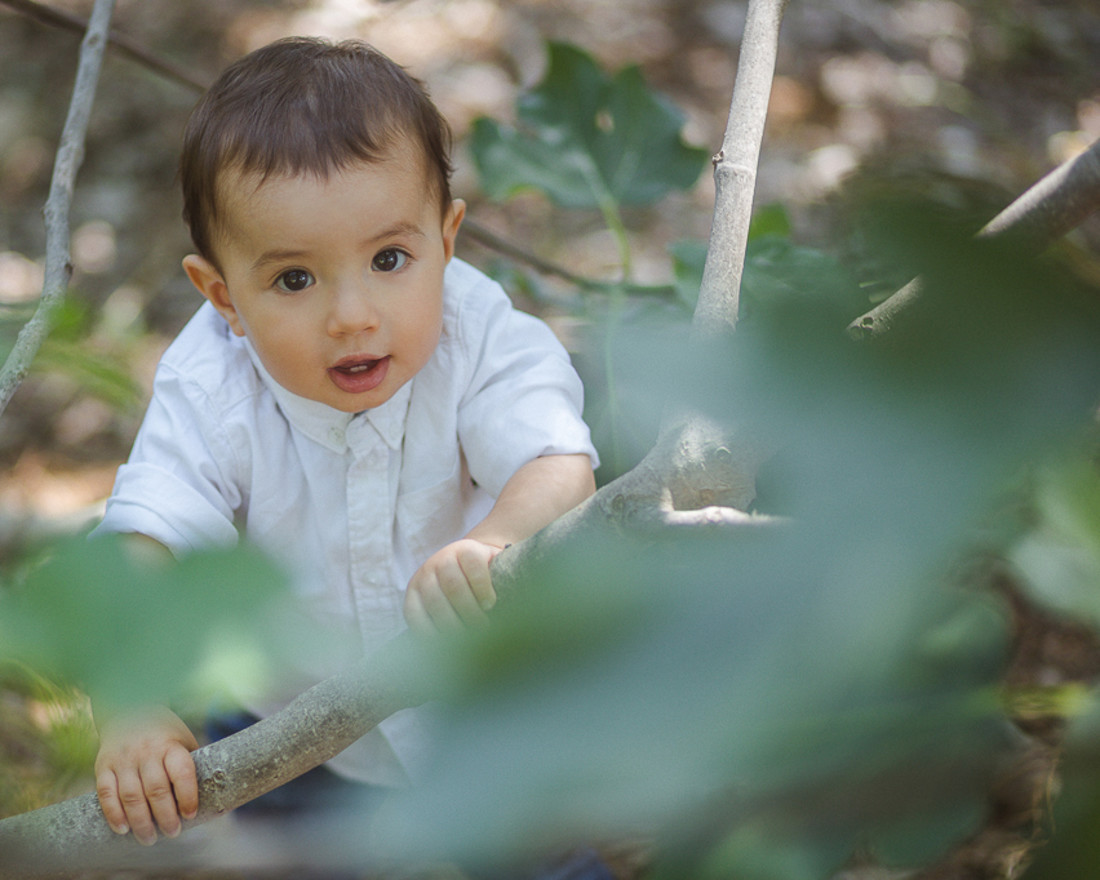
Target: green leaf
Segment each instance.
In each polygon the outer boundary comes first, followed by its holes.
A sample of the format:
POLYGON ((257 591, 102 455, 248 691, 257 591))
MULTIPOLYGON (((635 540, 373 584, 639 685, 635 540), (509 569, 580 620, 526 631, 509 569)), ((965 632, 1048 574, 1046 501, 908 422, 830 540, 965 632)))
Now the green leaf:
POLYGON ((856 281, 836 259, 817 249, 797 245, 786 238, 770 234, 762 234, 749 240, 743 273, 740 301, 741 318, 750 319, 759 310, 771 308, 781 303, 795 305, 800 302, 807 304, 828 302, 840 308, 844 314, 856 315, 867 303, 856 281))
POLYGON ((1036 474, 1035 525, 1014 548, 1011 558, 1032 595, 1053 608, 1100 627, 1100 473, 1094 460, 1085 456, 1069 456, 1049 463, 1036 474))
POLYGON ((57 337, 52 335, 45 340, 34 361, 33 369, 38 372, 57 371, 69 377, 84 391, 120 410, 132 410, 140 405, 143 395, 140 385, 127 371, 126 366, 120 357, 94 351, 84 341, 64 335, 57 337))
POLYGON ((669 249, 673 260, 673 270, 676 289, 681 300, 694 308, 699 296, 708 248, 707 242, 696 240, 683 240, 672 244, 669 249))
POLYGON ((681 137, 683 119, 677 108, 648 89, 637 66, 626 67, 610 79, 589 55, 570 45, 552 42, 548 44, 549 66, 543 82, 517 102, 517 127, 509 127, 484 117, 474 122, 471 144, 483 188, 493 199, 504 199, 526 188, 540 189, 561 207, 607 209, 607 205, 651 205, 673 189, 686 189, 694 183, 706 162, 706 151, 685 145, 681 137))
POLYGON ((773 236, 789 238, 792 230, 789 217, 786 210, 782 205, 775 203, 763 206, 754 212, 750 224, 748 236, 750 240, 766 236, 773 236))
MULTIPOLYGON (((189 693, 197 673, 208 674, 212 657, 256 653, 267 643, 261 627, 268 621, 266 613, 284 593, 286 579, 282 572, 252 547, 242 546, 231 550, 196 553, 177 563, 140 557, 124 539, 113 536, 91 540, 77 538, 61 543, 16 589, 0 594, 0 658, 24 662, 58 680, 76 684, 110 706, 177 701, 189 693)), ((233 677, 243 670, 226 670, 233 677)))

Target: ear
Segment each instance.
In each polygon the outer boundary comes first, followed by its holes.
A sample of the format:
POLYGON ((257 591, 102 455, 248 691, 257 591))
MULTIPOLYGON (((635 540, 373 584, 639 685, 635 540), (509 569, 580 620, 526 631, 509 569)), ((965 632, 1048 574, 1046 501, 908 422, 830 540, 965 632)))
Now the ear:
POLYGON ((454 254, 456 237, 466 211, 466 203, 461 199, 453 199, 444 216, 442 231, 445 255, 445 259, 448 263, 454 254))
POLYGON ((228 287, 221 273, 211 262, 196 254, 190 254, 183 259, 182 264, 185 271, 194 286, 217 310, 229 324, 235 335, 244 336, 244 327, 229 295, 228 287))

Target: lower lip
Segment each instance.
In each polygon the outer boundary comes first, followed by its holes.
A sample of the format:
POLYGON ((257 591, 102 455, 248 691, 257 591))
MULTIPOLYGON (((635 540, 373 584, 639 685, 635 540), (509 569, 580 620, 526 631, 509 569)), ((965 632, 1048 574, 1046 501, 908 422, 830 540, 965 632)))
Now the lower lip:
POLYGON ((353 372, 332 368, 327 371, 332 382, 342 391, 351 394, 361 394, 375 389, 381 384, 387 375, 390 358, 387 356, 375 362, 369 369, 353 372))

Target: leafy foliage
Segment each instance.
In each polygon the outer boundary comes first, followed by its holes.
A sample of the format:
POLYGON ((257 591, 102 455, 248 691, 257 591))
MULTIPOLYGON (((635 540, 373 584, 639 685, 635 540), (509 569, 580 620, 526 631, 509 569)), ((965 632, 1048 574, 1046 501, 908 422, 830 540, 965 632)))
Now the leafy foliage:
POLYGON ((625 205, 653 204, 674 188, 689 188, 698 177, 706 160, 705 151, 684 145, 680 135, 683 121, 680 111, 647 88, 637 67, 631 65, 609 78, 589 55, 574 46, 554 42, 548 43, 549 65, 544 80, 518 102, 515 129, 484 117, 474 123, 471 145, 483 188, 492 198, 502 200, 525 188, 537 188, 563 207, 597 209, 625 205))
POLYGON ((48 674, 53 680, 78 686, 106 705, 121 708, 152 703, 180 704, 190 699, 209 699, 219 688, 240 687, 251 665, 262 672, 267 659, 274 654, 271 611, 285 586, 285 576, 260 553, 250 548, 195 554, 171 566, 162 557, 148 558, 115 535, 90 541, 80 536, 49 550, 45 558, 32 566, 18 585, 10 585, 0 596, 0 659, 16 659, 48 674))
MULTIPOLYGON (((81 391, 102 400, 121 411, 137 409, 141 398, 140 388, 129 372, 124 355, 128 339, 112 338, 105 345, 103 339, 97 339, 94 317, 87 306, 77 298, 70 296, 62 302, 56 314, 53 327, 31 366, 34 373, 55 373, 66 376, 81 391)), ((0 311, 0 364, 7 357, 20 328, 31 316, 31 310, 14 309, 10 312, 0 311)))
MULTIPOLYGON (((991 764, 1011 740, 996 697, 1006 627, 991 598, 958 583, 970 550, 1008 550, 1019 534, 1003 532, 992 547, 988 525, 1034 460, 1060 460, 1072 439, 1089 430, 1100 358, 1100 317, 1080 283, 1054 266, 1028 261, 1009 248, 973 242, 926 223, 920 206, 896 205, 869 218, 883 248, 926 276, 930 296, 911 330, 884 348, 857 347, 842 333, 849 316, 844 301, 776 283, 729 343, 709 349, 664 327, 622 326, 616 337, 622 375, 647 392, 654 407, 674 396, 723 421, 767 426, 781 449, 771 466, 777 512, 794 515, 785 526, 631 543, 611 527, 548 562, 540 583, 486 637, 438 665, 466 671, 435 773, 381 833, 393 846, 424 852, 424 822, 437 830, 440 851, 486 856, 520 845, 651 831, 664 846, 663 876, 782 878, 796 880, 824 877, 858 846, 870 847, 890 864, 921 864, 969 834, 980 818, 991 764), (647 369, 660 338, 662 370, 647 369)), ((1090 502, 1076 503, 1072 528, 1094 537, 1090 502)), ((799 278, 801 253, 790 248, 783 272, 799 278)))

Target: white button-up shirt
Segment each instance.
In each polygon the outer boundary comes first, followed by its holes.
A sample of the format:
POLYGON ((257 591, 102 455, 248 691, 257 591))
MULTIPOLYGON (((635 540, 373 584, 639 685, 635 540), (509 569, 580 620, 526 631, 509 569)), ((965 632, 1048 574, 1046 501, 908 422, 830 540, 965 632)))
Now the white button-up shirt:
MULTIPOLYGON (((179 555, 203 547, 231 545, 243 534, 288 566, 305 618, 326 633, 325 650, 304 638, 288 669, 278 672, 279 692, 242 697, 248 708, 263 717, 348 661, 353 650, 369 652, 404 628, 403 593, 412 574, 434 550, 461 537, 486 515, 505 483, 522 465, 541 455, 585 453, 598 462, 581 414, 583 390, 566 351, 544 323, 513 308, 502 288, 477 270, 455 258, 445 272, 442 340, 427 365, 383 406, 353 415, 292 394, 272 380, 245 339, 234 336, 217 311, 205 303, 164 354, 157 372, 152 400, 128 462, 121 467, 99 532, 137 532, 157 540, 179 555)), ((401 785, 415 770, 421 748, 416 709, 393 716, 330 763, 339 773, 366 782, 401 785)))

